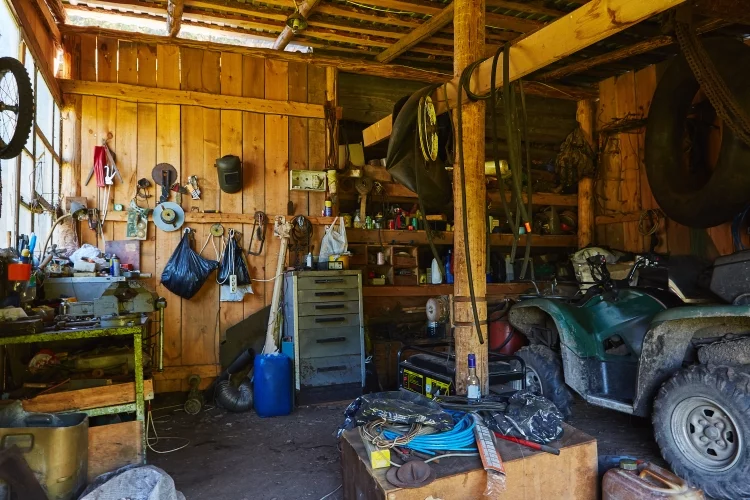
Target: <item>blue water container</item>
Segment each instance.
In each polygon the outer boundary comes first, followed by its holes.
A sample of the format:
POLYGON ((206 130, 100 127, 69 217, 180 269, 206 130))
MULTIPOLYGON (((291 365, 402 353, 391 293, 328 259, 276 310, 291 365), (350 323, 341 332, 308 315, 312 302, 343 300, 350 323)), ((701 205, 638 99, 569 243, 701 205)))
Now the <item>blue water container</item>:
POLYGON ((255 357, 254 364, 253 390, 254 394, 254 407, 257 414, 261 417, 269 417, 286 415, 291 414, 293 407, 292 360, 282 352, 272 354, 262 354, 255 357))

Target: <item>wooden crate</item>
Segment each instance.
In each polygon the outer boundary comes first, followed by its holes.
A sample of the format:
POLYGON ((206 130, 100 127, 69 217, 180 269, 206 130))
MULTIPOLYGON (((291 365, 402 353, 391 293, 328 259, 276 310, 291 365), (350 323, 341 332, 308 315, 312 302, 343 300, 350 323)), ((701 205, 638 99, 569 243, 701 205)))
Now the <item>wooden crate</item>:
MULTIPOLYGON (((507 500, 550 499, 559 500, 596 500, 598 495, 597 445, 594 438, 564 423, 565 432, 562 439, 551 444, 561 449, 560 456, 534 451, 506 441, 498 442, 498 449, 503 459, 506 471, 506 489, 495 497, 507 500)), ((451 458, 432 463, 437 473, 437 479, 427 486, 411 489, 403 489, 393 486, 386 480, 386 468, 372 470, 369 466, 365 449, 356 430, 344 432, 342 443, 343 495, 346 499, 371 500, 423 500, 431 496, 444 500, 481 500, 486 487, 486 474, 478 458, 451 458)))
POLYGON ((89 428, 88 437, 88 481, 90 482, 97 476, 117 469, 126 465, 142 463, 145 457, 143 446, 143 422, 135 421, 125 422, 89 428))

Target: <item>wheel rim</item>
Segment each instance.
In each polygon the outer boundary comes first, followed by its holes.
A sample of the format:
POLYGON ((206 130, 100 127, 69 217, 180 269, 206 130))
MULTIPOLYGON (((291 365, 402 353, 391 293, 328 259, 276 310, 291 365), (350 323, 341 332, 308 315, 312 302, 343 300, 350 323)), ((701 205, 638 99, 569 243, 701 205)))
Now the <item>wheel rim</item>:
POLYGON ((10 71, 0 72, 0 148, 3 148, 9 144, 15 134, 18 120, 18 115, 20 108, 18 86, 14 76, 10 71))
POLYGON ((532 368, 527 365, 525 378, 526 382, 526 388, 534 394, 543 395, 543 391, 542 387, 541 380, 537 372, 532 368))
POLYGON ((677 405, 672 413, 671 426, 673 437, 679 449, 686 458, 697 467, 710 472, 717 472, 724 471, 732 467, 737 461, 743 446, 743 438, 732 416, 717 402, 705 397, 691 397, 682 401, 677 405))

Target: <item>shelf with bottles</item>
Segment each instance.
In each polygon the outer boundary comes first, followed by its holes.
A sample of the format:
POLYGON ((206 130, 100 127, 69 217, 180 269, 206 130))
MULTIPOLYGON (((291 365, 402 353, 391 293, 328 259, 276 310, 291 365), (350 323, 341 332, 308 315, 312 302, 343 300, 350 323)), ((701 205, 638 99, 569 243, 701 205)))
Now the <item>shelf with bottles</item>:
POLYGON ((371 243, 365 244, 355 243, 349 245, 349 250, 352 254, 350 258, 350 268, 362 271, 365 283, 373 284, 371 274, 377 279, 381 278, 385 279, 384 285, 419 285, 418 247, 405 245, 381 245, 377 243, 371 243))

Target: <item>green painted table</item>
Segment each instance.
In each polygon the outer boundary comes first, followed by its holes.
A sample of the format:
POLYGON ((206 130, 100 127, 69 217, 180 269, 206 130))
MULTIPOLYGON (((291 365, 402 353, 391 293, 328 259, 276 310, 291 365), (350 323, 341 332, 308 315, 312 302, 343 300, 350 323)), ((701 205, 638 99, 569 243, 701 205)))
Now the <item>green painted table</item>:
POLYGON ((0 337, 0 347, 17 344, 26 344, 109 337, 129 335, 133 337, 135 388, 136 397, 134 403, 81 410, 72 410, 83 412, 91 416, 120 413, 130 413, 135 412, 137 421, 141 422, 142 430, 142 439, 144 463, 146 454, 146 433, 142 344, 145 325, 134 326, 103 328, 85 328, 73 330, 50 331, 32 334, 6 337, 0 337))

